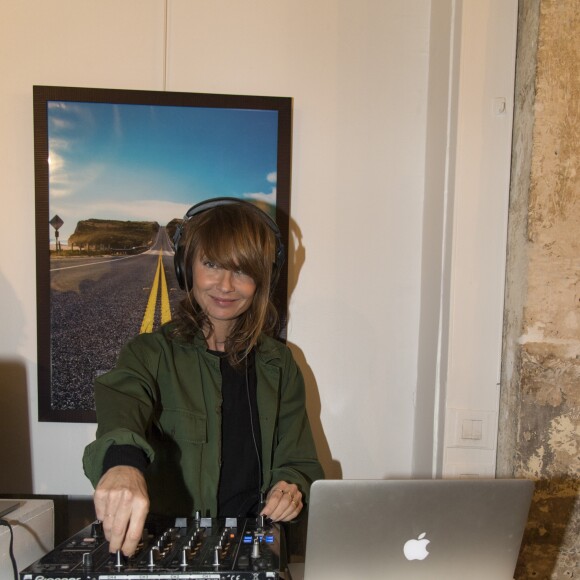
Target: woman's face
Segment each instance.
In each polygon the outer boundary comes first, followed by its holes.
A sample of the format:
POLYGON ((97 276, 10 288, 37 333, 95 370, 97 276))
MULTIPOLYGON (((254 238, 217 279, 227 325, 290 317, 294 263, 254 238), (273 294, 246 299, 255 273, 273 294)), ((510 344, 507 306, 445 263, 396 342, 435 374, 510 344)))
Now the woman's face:
POLYGON ((193 269, 193 293, 197 302, 214 326, 217 332, 223 330, 227 333, 237 318, 249 309, 252 303, 256 289, 256 285, 253 279, 243 272, 228 270, 201 255, 195 258, 193 269))

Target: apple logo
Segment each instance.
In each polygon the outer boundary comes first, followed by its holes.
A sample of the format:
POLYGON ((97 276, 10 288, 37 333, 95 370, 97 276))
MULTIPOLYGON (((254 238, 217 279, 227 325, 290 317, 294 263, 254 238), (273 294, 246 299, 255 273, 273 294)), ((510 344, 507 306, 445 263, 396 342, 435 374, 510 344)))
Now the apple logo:
POLYGON ((431 541, 425 538, 426 534, 425 532, 420 534, 417 539, 411 539, 406 542, 403 549, 405 557, 409 560, 422 560, 426 558, 429 554, 426 548, 431 541))

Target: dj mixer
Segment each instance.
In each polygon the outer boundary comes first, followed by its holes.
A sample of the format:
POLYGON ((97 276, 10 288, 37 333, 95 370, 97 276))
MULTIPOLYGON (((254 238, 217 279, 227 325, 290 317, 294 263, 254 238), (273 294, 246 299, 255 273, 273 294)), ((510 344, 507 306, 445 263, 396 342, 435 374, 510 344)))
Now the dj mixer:
POLYGON ((280 525, 266 522, 263 518, 196 518, 178 518, 167 525, 149 521, 137 550, 129 559, 119 552, 111 554, 100 522, 96 521, 76 534, 20 573, 20 580, 140 580, 175 579, 252 580, 281 579, 288 578, 280 525))

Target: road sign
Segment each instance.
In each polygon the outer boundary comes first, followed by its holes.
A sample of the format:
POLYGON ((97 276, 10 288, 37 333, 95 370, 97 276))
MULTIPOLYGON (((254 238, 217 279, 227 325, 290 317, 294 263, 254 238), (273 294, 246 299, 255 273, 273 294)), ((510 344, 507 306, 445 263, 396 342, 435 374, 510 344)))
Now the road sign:
POLYGON ((55 215, 49 222, 53 227, 54 229, 58 231, 58 230, 64 223, 64 221, 57 215, 55 215))

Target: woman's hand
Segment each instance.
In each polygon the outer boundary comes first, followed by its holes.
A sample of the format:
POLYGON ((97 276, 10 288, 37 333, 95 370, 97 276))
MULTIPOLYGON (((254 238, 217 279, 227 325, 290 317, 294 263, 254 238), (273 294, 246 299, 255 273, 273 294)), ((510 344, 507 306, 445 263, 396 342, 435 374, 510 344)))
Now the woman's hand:
POLYGON ((107 470, 100 480, 95 490, 94 501, 96 516, 102 523, 105 537, 110 543, 109 550, 113 553, 120 549, 127 556, 131 556, 135 551, 141 539, 146 517, 149 509, 149 501, 146 484, 143 474, 138 469, 128 466, 116 466, 107 470))
POLYGON ((283 522, 293 520, 303 510, 302 494, 295 484, 290 484, 284 481, 280 481, 271 487, 266 498, 266 503, 260 514, 270 518, 274 521, 281 521, 283 522))

